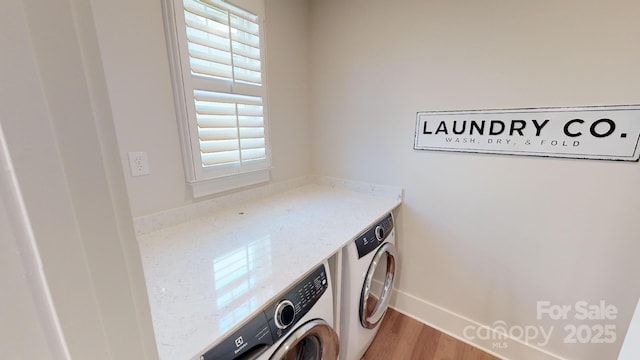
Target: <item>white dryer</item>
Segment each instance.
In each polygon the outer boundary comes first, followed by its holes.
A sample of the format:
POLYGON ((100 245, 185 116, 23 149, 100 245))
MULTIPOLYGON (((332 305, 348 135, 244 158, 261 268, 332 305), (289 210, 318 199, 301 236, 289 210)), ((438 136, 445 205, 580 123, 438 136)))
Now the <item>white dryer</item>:
POLYGON ((332 290, 328 263, 324 262, 299 281, 293 285, 275 300, 266 306, 264 310, 242 324, 240 328, 196 359, 203 360, 286 360, 290 359, 303 360, 337 360, 339 350, 339 339, 333 328, 334 311, 332 290))
POLYGON ((397 253, 395 245, 395 233, 393 215, 390 213, 349 243, 343 250, 343 258, 340 342, 341 342, 340 360, 359 360, 364 354, 378 331, 380 323, 388 307, 394 282, 397 259, 397 253))

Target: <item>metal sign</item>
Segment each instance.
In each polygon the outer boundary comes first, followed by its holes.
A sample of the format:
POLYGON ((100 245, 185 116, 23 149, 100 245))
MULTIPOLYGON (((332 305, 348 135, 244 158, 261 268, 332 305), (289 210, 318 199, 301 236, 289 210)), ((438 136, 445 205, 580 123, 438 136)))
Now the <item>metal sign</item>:
POLYGON ((594 107, 456 111, 429 111, 417 113, 414 150, 429 150, 554 157, 570 158, 637 161, 640 157, 640 106, 600 106, 594 107))

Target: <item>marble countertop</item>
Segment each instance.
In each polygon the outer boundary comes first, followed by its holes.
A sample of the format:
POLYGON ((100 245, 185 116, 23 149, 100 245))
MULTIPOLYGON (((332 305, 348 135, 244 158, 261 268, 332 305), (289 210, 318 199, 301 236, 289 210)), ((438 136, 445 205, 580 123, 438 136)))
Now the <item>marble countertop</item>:
POLYGON ((246 319, 260 310, 267 303, 312 268, 331 256, 362 231, 400 204, 403 191, 378 193, 375 187, 357 186, 343 186, 346 182, 325 181, 321 184, 311 183, 254 200, 250 200, 138 236, 158 349, 161 360, 182 360, 194 358, 230 333, 246 319))

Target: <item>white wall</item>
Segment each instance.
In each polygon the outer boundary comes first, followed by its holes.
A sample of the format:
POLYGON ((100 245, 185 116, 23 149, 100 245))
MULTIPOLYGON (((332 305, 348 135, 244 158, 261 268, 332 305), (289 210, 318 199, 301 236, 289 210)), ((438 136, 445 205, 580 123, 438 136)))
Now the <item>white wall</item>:
MULTIPOLYGON (((141 216, 193 202, 190 188, 186 185, 177 125, 162 17, 161 0, 130 1, 116 0, 112 1, 92 1, 99 44, 123 166, 128 169, 127 151, 146 151, 149 157, 150 175, 132 178, 127 170, 125 174, 133 216, 141 216)), ((279 181, 306 175, 310 172, 309 124, 307 86, 307 1, 289 0, 266 0, 266 40, 268 44, 266 74, 269 88, 268 111, 273 160, 272 181, 279 181)))
MULTIPOLYGON (((402 186, 407 197, 401 213, 398 242, 401 264, 396 307, 459 336, 469 319, 489 326, 502 319, 509 326, 524 325, 556 326, 551 342, 541 349, 571 359, 615 359, 639 294, 640 255, 640 164, 632 163, 416 151, 412 149, 416 111, 640 103, 640 63, 638 3, 632 0, 600 1, 435 1, 325 0, 311 2, 310 75, 314 173, 402 186), (565 324, 584 324, 580 321, 537 321, 536 302, 545 300, 561 305, 572 305, 581 300, 597 303, 602 300, 619 308, 618 320, 586 322, 590 324, 615 324, 618 341, 612 345, 564 344, 565 324)), ((511 342, 508 350, 485 345, 487 349, 518 359, 542 357, 542 352, 517 353, 519 345, 511 342)))
POLYGON ((273 155, 273 177, 275 181, 295 178, 309 174, 311 170, 311 143, 309 103, 308 62, 308 6, 306 0, 265 0, 267 23, 266 22, 268 101, 269 106, 270 138, 273 155))

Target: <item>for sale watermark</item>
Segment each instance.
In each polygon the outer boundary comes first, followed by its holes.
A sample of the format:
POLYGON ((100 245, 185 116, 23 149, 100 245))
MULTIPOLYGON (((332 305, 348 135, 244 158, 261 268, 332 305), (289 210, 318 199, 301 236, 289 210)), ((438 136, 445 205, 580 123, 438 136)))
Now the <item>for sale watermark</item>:
POLYGON ((564 343, 569 344, 608 344, 615 343, 617 339, 616 326, 614 322, 619 314, 616 306, 603 301, 596 303, 590 303, 586 301, 580 301, 570 304, 555 304, 549 301, 536 301, 536 319, 545 324, 508 325, 505 321, 499 320, 494 322, 491 326, 479 325, 468 325, 463 330, 463 337, 470 341, 490 341, 493 348, 500 349, 508 348, 510 340, 516 340, 526 344, 542 347, 548 345, 552 338, 561 336, 564 343), (549 325, 550 321, 557 323, 549 325))
POLYGON ((576 343, 585 344, 608 344, 615 343, 617 339, 616 325, 609 322, 616 320, 618 315, 618 310, 616 306, 602 300, 596 304, 592 304, 586 301, 579 301, 574 304, 553 304, 549 301, 537 301, 536 314, 538 320, 548 319, 555 320, 574 320, 583 323, 573 323, 567 324, 563 327, 564 333, 563 343, 576 344, 576 343))

